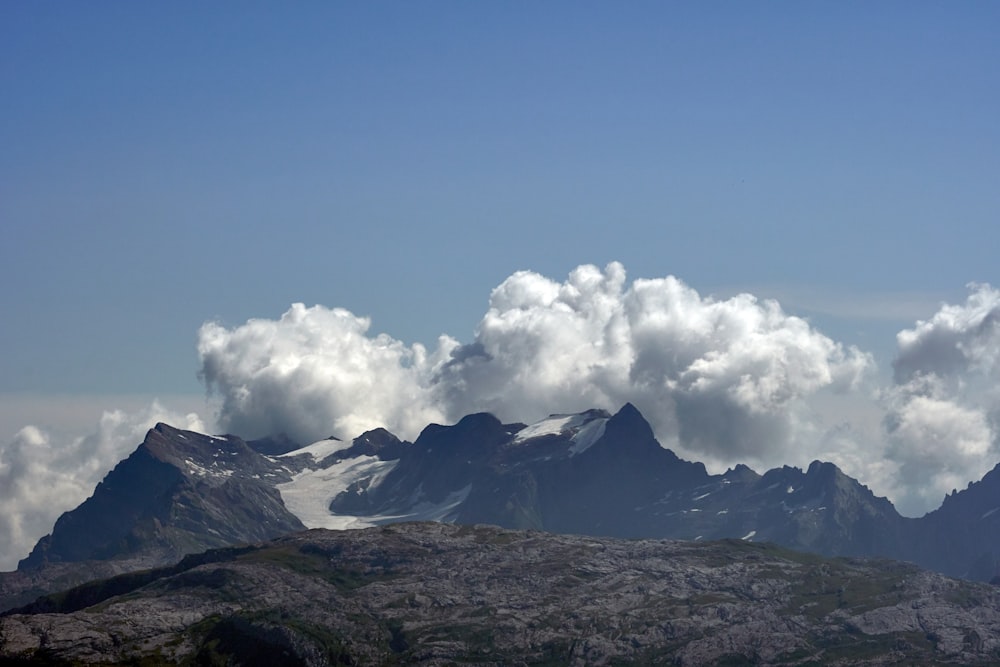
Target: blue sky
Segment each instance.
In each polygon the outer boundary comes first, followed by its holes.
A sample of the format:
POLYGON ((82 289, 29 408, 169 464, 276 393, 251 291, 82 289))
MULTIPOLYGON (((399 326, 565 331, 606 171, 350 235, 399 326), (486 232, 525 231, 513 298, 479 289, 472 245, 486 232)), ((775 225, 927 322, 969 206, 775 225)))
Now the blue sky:
MULTIPOLYGON (((741 290, 854 295, 861 301, 901 292, 929 293, 928 305, 964 292, 965 282, 997 282, 1000 118, 1000 9, 989 3, 633 3, 302 3, 293 10, 276 3, 123 3, 6 5, 0 22, 2 106, 0 303, 10 319, 1 332, 0 390, 11 392, 199 392, 193 333, 208 318, 232 323, 280 314, 294 301, 342 306, 374 318, 373 328, 404 340, 432 342, 440 332, 469 340, 491 289, 516 269, 531 269, 558 279, 580 264, 622 261, 632 277, 676 275, 703 292, 741 290)), ((799 296, 797 312, 825 307, 799 296)))
MULTIPOLYGON (((968 297, 967 282, 999 284, 1000 131, 1000 5, 985 2, 413 3, 5 3, 0 9, 0 387, 0 437, 33 444, 19 429, 25 425, 90 433, 104 408, 133 410, 154 395, 213 419, 199 404, 205 391, 199 327, 213 320, 234 334, 251 319, 276 320, 296 302, 350 310, 402 345, 435 347, 441 333, 461 344, 486 344, 491 291, 501 285, 550 293, 555 286, 514 274, 525 269, 565 287, 577 266, 594 264, 612 284, 620 261, 629 279, 675 276, 702 295, 725 299, 742 292, 779 300, 786 314, 805 316, 823 336, 871 355, 881 381, 866 396, 889 393, 897 333, 968 297)), ((890 407, 837 407, 876 426, 890 407)), ((992 441, 999 426, 985 418, 968 442, 992 441)), ((246 414, 230 411, 221 426, 248 423, 246 414)), ((951 407, 998 415, 965 399, 951 407)), ((940 388, 920 396, 958 401, 940 388)), ((334 327, 326 312, 303 314, 334 327)), ((994 379, 980 357, 972 370, 994 379)), ((903 446, 890 438, 877 456, 903 446)), ((223 397, 233 386, 213 375, 223 397)))

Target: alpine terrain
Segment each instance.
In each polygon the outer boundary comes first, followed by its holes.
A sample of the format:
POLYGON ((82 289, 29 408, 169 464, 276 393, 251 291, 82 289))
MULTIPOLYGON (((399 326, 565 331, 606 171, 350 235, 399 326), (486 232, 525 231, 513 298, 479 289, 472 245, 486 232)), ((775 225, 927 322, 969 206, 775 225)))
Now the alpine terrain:
POLYGON ((496 662, 503 654, 527 662, 670 658, 684 665, 733 656, 781 664, 863 654, 876 661, 900 658, 990 662, 996 649, 993 588, 953 581, 899 564, 806 556, 885 558, 906 561, 951 576, 988 581, 996 576, 1000 542, 1000 473, 996 469, 925 517, 911 520, 832 464, 815 461, 805 470, 785 466, 760 474, 743 465, 716 475, 660 446, 639 410, 627 404, 614 415, 598 410, 550 417, 536 424, 504 424, 490 414, 470 414, 452 426, 428 425, 412 444, 378 428, 347 443, 333 438, 302 446, 280 435, 259 440, 198 434, 159 423, 133 453, 111 470, 86 502, 61 517, 13 572, 0 575, 0 609, 19 609, 0 624, 0 652, 8 656, 53 656, 72 661, 118 661, 124 650, 186 659, 226 650, 246 632, 260 639, 262 650, 282 650, 308 664, 428 659, 496 662), (295 597, 312 587, 337 603, 321 613, 295 597), (81 632, 92 639, 92 653, 75 649, 81 632), (768 646, 752 645, 764 627, 773 640, 768 646), (307 528, 371 530, 302 533, 307 528), (356 641, 362 635, 373 641, 367 654, 356 641), (387 529, 386 524, 427 521, 412 526, 387 529), (168 620, 135 622, 145 614, 168 620), (82 585, 57 597, 35 598, 82 585))

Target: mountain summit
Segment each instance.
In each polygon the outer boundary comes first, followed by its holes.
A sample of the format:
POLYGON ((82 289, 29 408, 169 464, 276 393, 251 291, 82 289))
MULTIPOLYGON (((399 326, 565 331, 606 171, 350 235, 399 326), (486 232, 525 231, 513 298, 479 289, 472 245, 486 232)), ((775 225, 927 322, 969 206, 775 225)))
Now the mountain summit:
POLYGON ((35 569, 47 563, 136 558, 154 563, 171 562, 186 554, 235 543, 264 540, 304 528, 303 524, 285 508, 275 484, 290 480, 294 467, 258 453, 241 439, 233 436, 217 437, 177 429, 161 423, 149 431, 143 443, 100 482, 91 497, 74 510, 63 514, 56 522, 52 534, 41 539, 28 557, 20 562, 19 569, 35 569))

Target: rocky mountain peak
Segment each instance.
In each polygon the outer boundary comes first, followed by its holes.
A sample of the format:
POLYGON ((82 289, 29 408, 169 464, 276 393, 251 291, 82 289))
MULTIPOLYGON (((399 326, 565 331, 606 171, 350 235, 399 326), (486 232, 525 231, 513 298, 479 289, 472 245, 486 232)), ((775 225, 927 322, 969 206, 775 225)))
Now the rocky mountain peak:
POLYGON ((654 438, 652 429, 649 423, 632 403, 626 403, 620 410, 611 417, 607 427, 613 432, 622 436, 644 441, 652 440, 654 438))
POLYGON ((350 447, 337 451, 330 455, 330 461, 349 459, 361 456, 375 456, 384 461, 399 459, 411 443, 402 441, 396 436, 384 428, 380 427, 366 432, 354 439, 350 447))
POLYGON ((19 569, 34 569, 49 563, 126 558, 172 558, 205 548, 274 536, 304 527, 284 506, 274 484, 291 479, 291 469, 254 451, 241 439, 234 436, 209 436, 160 423, 149 430, 143 442, 129 457, 121 462, 98 484, 93 495, 77 508, 60 516, 51 534, 38 542, 30 555, 19 563, 19 569))

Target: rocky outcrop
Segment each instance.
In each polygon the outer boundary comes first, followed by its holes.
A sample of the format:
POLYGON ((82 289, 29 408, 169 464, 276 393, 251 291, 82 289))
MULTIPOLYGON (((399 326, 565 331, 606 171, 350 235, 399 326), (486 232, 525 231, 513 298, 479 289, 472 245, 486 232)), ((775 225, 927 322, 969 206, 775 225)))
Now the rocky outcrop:
POLYGON ((51 534, 41 538, 29 556, 20 562, 18 572, 0 574, 0 610, 44 594, 98 577, 173 563, 185 555, 232 544, 265 540, 305 528, 286 508, 274 484, 289 480, 299 464, 290 458, 276 459, 261 455, 236 436, 214 437, 157 424, 133 454, 117 465, 99 484, 90 498, 58 519, 51 534))
POLYGON ((0 657, 11 659, 109 663, 187 661, 203 664, 377 665, 395 663, 545 664, 594 665, 629 663, 798 665, 805 664, 995 664, 1000 658, 1000 592, 987 585, 953 580, 896 562, 822 558, 739 540, 704 543, 583 537, 491 528, 424 523, 393 525, 359 531, 308 531, 254 547, 209 553, 169 569, 102 583, 83 594, 72 592, 0 619, 0 657))
POLYGON ((19 564, 19 570, 37 569, 46 564, 101 560, 145 558, 161 564, 174 561, 186 554, 245 541, 259 541, 304 528, 300 521, 286 510, 274 485, 291 478, 291 469, 255 451, 235 436, 215 437, 156 424, 136 451, 108 474, 88 500, 58 519, 51 535, 41 539, 30 555, 19 564))

